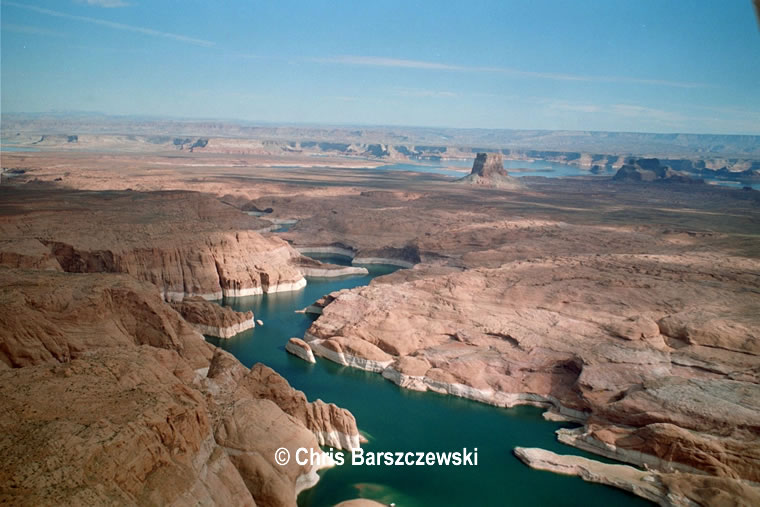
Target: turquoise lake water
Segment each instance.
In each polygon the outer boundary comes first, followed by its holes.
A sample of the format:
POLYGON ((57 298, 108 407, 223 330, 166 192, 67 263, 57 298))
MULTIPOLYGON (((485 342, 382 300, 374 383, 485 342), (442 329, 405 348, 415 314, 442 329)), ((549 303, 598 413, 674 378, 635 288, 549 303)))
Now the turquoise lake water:
MULTIPOLYGON (((513 176, 518 178, 526 176, 538 176, 550 178, 561 178, 579 176, 587 176, 603 178, 611 178, 617 170, 603 171, 599 174, 592 173, 588 170, 571 165, 538 160, 532 161, 503 160, 503 166, 513 176)), ((437 174, 459 179, 468 173, 460 171, 453 170, 452 167, 467 169, 472 167, 473 160, 445 160, 440 162, 430 161, 423 164, 395 164, 377 167, 377 169, 385 170, 408 171, 437 174)), ((754 181, 739 181, 705 176, 691 175, 695 178, 702 177, 708 184, 733 188, 741 188, 746 186, 760 190, 760 182, 754 181)))
MULTIPOLYGON (((526 161, 504 160, 503 165, 511 175, 516 177, 529 176, 559 177, 580 176, 594 176, 591 172, 572 165, 543 161, 526 161)), ((403 163, 381 166, 376 169, 385 170, 410 171, 417 172, 439 174, 452 177, 460 178, 466 175, 472 167, 474 158, 470 160, 455 160, 429 161, 419 164, 407 164, 403 163), (451 168, 462 168, 457 170, 451 168)), ((607 177, 615 173, 601 173, 607 177)))
POLYGON ((6 145, 4 144, 0 146, 0 152, 36 152, 40 150, 33 147, 24 146, 20 146, 6 145))
MULTIPOLYGON (((503 409, 449 396, 403 390, 377 374, 347 368, 317 357, 317 364, 310 364, 287 353, 284 347, 290 337, 302 337, 314 318, 293 311, 307 306, 323 295, 336 290, 366 285, 373 278, 396 270, 393 266, 371 265, 369 275, 337 279, 309 279, 307 287, 295 292, 227 299, 222 304, 240 311, 252 310, 265 324, 226 340, 207 338, 213 343, 232 353, 248 367, 259 361, 274 369, 311 400, 319 398, 347 408, 355 415, 359 428, 370 440, 362 447, 368 451, 452 451, 478 448, 478 465, 465 467, 350 466, 350 454, 345 464, 320 472, 321 480, 315 487, 302 493, 297 500, 300 506, 326 506, 357 497, 376 499, 385 503, 395 502, 398 507, 475 505, 482 506, 576 506, 620 506, 649 505, 646 501, 616 489, 585 482, 578 478, 531 470, 512 455, 514 446, 540 447, 566 454, 589 455, 556 442, 554 430, 570 425, 543 421, 540 408, 528 407, 503 409)), ((346 265, 346 258, 322 256, 322 260, 346 265)))

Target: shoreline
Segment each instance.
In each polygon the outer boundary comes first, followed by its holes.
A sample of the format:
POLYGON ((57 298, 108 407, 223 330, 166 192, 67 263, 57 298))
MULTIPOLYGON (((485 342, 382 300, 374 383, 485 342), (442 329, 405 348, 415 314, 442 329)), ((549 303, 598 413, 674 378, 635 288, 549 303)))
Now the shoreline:
POLYGON ((304 277, 323 278, 337 278, 347 276, 357 276, 368 275, 369 271, 365 267, 349 266, 344 266, 336 269, 303 267, 299 268, 301 270, 304 277))
POLYGON ((695 505, 689 499, 681 496, 674 497, 662 483, 657 472, 642 471, 628 465, 616 464, 608 464, 578 456, 568 455, 562 455, 540 448, 532 448, 516 447, 513 452, 520 461, 532 469, 546 471, 563 475, 577 476, 587 482, 602 484, 620 489, 660 505, 695 505))
POLYGON ((303 288, 307 285, 307 280, 303 277, 298 280, 293 282, 285 282, 267 286, 265 291, 261 286, 241 289, 232 289, 224 288, 220 291, 204 294, 173 291, 161 291, 161 297, 165 300, 171 302, 181 302, 183 299, 191 297, 200 297, 209 301, 216 301, 225 298, 232 298, 275 293, 280 292, 286 292, 299 290, 303 288))
POLYGON ((315 355, 332 361, 338 364, 380 374, 386 379, 403 388, 423 392, 428 390, 442 394, 446 394, 502 408, 510 408, 522 405, 533 406, 554 410, 553 414, 558 414, 565 418, 576 422, 583 423, 588 419, 588 415, 583 412, 566 407, 553 397, 529 393, 511 393, 499 391, 478 389, 467 385, 455 383, 447 383, 429 379, 423 376, 414 376, 406 375, 391 367, 395 359, 384 361, 377 361, 363 358, 349 354, 344 351, 339 352, 329 349, 321 344, 325 341, 307 332, 304 336, 303 341, 308 344, 315 355))
MULTIPOLYGON (((660 472, 667 473, 672 472, 705 475, 703 471, 679 463, 666 461, 652 455, 621 449, 587 437, 587 429, 584 423, 588 420, 589 414, 564 406, 556 397, 527 393, 511 393, 479 389, 461 384, 440 382, 420 376, 406 375, 391 367, 393 360, 385 361, 374 361, 349 354, 344 351, 336 352, 322 345, 323 340, 307 332, 304 336, 304 340, 310 347, 315 355, 344 366, 381 374, 386 379, 402 388, 423 392, 430 391, 462 398, 502 408, 512 408, 518 406, 533 406, 547 409, 542 415, 545 419, 575 422, 584 426, 573 429, 559 429, 555 434, 560 443, 622 463, 610 466, 626 467, 636 471, 631 465, 653 469, 651 473, 660 472)), ((620 488, 636 494, 624 486, 609 482, 602 482, 605 478, 593 481, 620 488)), ((587 460, 592 463, 606 464, 592 460, 587 460)))
POLYGON ((225 339, 231 338, 236 335, 250 329, 254 328, 256 324, 254 319, 250 319, 224 328, 220 327, 194 323, 190 322, 190 325, 194 327, 199 332, 204 335, 225 339))
POLYGON ((415 264, 405 260, 382 257, 373 257, 369 256, 365 257, 358 256, 359 253, 347 248, 331 246, 315 246, 311 247, 295 247, 296 250, 303 255, 308 256, 309 253, 316 254, 329 254, 346 257, 352 260, 352 265, 361 265, 382 264, 391 265, 406 269, 413 268, 415 264))

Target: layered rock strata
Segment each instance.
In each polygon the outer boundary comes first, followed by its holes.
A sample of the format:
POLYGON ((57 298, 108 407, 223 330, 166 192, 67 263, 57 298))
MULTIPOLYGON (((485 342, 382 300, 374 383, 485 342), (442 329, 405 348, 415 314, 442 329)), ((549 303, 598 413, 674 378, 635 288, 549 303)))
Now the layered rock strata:
POLYGON ((508 173, 503 166, 502 153, 478 153, 474 161, 471 173, 463 178, 456 181, 459 183, 486 186, 505 189, 515 189, 522 188, 522 184, 508 173))
POLYGON ((254 231, 260 228, 259 220, 208 196, 189 192, 76 192, 46 189, 14 189, 2 191, 9 205, 14 205, 14 213, 0 221, 0 263, 14 267, 30 267, 80 273, 106 272, 125 273, 158 286, 166 300, 179 301, 186 297, 200 296, 206 299, 216 299, 297 290, 307 284, 298 266, 302 257, 284 241, 276 237, 266 237, 254 231))
POLYGON ((707 497, 710 505, 757 505, 760 501, 760 493, 753 487, 722 478, 686 473, 663 473, 652 470, 643 471, 630 466, 607 464, 577 456, 561 455, 543 449, 518 447, 513 451, 519 459, 532 468, 561 474, 578 476, 584 480, 616 487, 630 492, 665 507, 689 505, 703 505, 707 497))
POLYGON ((298 338, 290 338, 288 342, 285 347, 286 351, 308 362, 312 363, 316 362, 315 358, 310 346, 304 341, 298 338))
POLYGON ((368 274, 368 270, 364 267, 350 266, 342 266, 328 263, 324 263, 307 257, 304 257, 299 260, 298 265, 302 274, 306 277, 327 278, 350 276, 360 276, 368 274))
POLYGON ((303 423, 316 437, 320 445, 332 447, 339 449, 351 449, 360 447, 361 438, 354 417, 348 410, 340 408, 334 404, 328 404, 319 399, 309 403, 303 393, 292 388, 285 379, 269 368, 258 363, 252 368, 242 384, 254 397, 271 400, 286 413, 303 423))
POLYGON ((692 177, 686 173, 673 170, 671 167, 661 164, 658 158, 641 158, 639 159, 629 159, 616 173, 613 177, 613 181, 642 182, 664 182, 687 183, 693 183, 700 184, 705 182, 701 179, 697 179, 692 177))
POLYGON ((384 283, 333 294, 304 338, 315 354, 344 365, 377 372, 405 388, 437 391, 505 407, 521 404, 539 405, 584 423, 584 429, 562 437, 566 443, 635 464, 705 474, 730 480, 760 482, 760 370, 760 346, 756 330, 760 328, 760 266, 754 259, 704 255, 605 255, 549 258, 508 263, 497 269, 476 269, 446 274, 397 273, 395 283, 384 283))
POLYGON ((310 403, 273 371, 258 365, 250 371, 229 354, 211 346, 162 299, 154 287, 123 275, 55 273, 0 268, 0 300, 5 311, 0 314, 0 423, 0 450, 4 457, 0 466, 0 502, 41 505, 80 504, 215 504, 295 506, 297 493, 317 482, 316 470, 293 461, 282 467, 275 462, 275 451, 283 446, 293 455, 301 446, 319 452, 320 443, 342 448, 359 445, 359 436, 353 416, 345 410, 319 402, 310 403))
POLYGON ((238 312, 211 302, 199 297, 190 297, 178 302, 172 303, 172 307, 180 313, 186 321, 190 323, 195 329, 204 335, 222 338, 229 338, 244 331, 255 327, 254 314, 250 311, 244 312, 238 312))
MULTIPOLYGON (((325 245, 323 246, 313 246, 297 247, 298 252, 306 255, 311 254, 331 254, 346 257, 351 259, 352 264, 359 265, 384 264, 406 268, 411 268, 421 261, 419 251, 416 247, 408 247, 398 248, 390 247, 365 249, 358 252, 340 245, 325 245)), ((353 270, 366 270, 366 268, 353 266, 353 270)), ((351 274, 362 274, 362 271, 356 271, 351 274)))

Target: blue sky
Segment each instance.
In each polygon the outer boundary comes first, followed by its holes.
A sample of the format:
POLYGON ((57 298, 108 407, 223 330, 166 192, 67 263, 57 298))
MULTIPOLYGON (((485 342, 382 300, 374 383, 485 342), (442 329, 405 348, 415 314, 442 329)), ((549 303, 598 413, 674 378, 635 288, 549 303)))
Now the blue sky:
POLYGON ((488 2, 282 1, 277 1, 1 0, 2 112, 93 111, 108 113, 286 122, 467 127, 760 134, 760 35, 750 0, 704 0, 689 2, 672 0, 496 1, 488 2))

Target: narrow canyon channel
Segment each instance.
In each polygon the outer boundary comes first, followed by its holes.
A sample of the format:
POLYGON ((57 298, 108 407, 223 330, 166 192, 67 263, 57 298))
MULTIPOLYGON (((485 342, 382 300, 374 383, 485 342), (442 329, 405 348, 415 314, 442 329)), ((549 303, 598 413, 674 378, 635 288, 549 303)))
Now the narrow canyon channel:
MULTIPOLYGON (((238 311, 251 310, 264 324, 227 340, 207 338, 211 342, 230 352, 249 368, 258 361, 274 369, 311 400, 319 398, 348 409, 355 415, 358 426, 369 442, 361 447, 367 451, 445 451, 478 450, 478 466, 351 466, 350 454, 346 455, 346 464, 321 471, 321 481, 313 488, 302 492, 298 499, 299 506, 323 506, 358 497, 368 498, 399 506, 472 505, 475 497, 478 505, 632 506, 649 504, 644 500, 614 488, 584 482, 579 478, 532 470, 511 454, 514 446, 539 447, 560 453, 581 455, 604 461, 604 459, 558 443, 553 431, 568 424, 545 421, 541 416, 542 410, 534 407, 498 408, 455 397, 401 389, 378 374, 341 366, 321 358, 312 365, 286 352, 285 345, 290 337, 302 337, 314 318, 295 311, 336 290, 366 285, 374 278, 399 269, 388 265, 369 265, 369 275, 335 279, 310 278, 305 288, 295 292, 227 299, 221 303, 238 311)), ((347 264, 347 258, 321 256, 319 260, 336 264, 347 264)))

